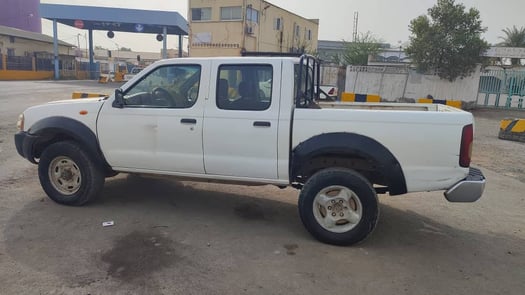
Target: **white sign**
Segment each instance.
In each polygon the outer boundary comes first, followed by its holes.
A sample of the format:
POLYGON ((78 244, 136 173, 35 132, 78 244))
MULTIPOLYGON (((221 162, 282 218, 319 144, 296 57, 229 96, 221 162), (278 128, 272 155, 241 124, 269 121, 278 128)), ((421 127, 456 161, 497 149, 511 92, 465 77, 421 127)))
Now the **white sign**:
POLYGON ((490 57, 509 58, 516 58, 525 59, 525 48, 515 47, 490 47, 482 56, 490 57))
POLYGON ((199 33, 193 34, 193 43, 211 43, 212 37, 212 36, 211 32, 203 32, 199 33))

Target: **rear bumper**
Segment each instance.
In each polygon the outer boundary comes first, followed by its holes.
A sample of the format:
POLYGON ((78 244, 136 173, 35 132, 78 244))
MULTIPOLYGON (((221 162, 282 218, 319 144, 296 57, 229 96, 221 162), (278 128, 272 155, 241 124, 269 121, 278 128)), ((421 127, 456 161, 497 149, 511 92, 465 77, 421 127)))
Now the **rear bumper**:
POLYGON ((457 183, 447 190, 444 194, 446 199, 450 202, 474 202, 479 199, 482 195, 484 190, 486 181, 484 176, 480 170, 476 168, 470 167, 469 174, 465 179, 457 183))

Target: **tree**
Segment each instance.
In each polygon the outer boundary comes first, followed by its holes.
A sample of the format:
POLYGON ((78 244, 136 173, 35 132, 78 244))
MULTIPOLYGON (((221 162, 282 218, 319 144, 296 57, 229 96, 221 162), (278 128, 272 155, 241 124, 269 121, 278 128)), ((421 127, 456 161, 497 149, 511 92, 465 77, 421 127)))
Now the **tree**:
POLYGON ((360 33, 357 37, 353 42, 347 42, 343 40, 344 44, 344 49, 342 55, 334 57, 334 62, 345 65, 367 65, 369 54, 374 56, 378 54, 381 48, 380 43, 381 41, 377 39, 369 32, 365 33, 360 33))
POLYGON ((410 40, 410 45, 406 48, 406 52, 422 73, 431 70, 436 70, 440 78, 452 81, 459 77, 463 78, 471 74, 475 69, 477 64, 482 62, 483 58, 481 54, 489 48, 488 43, 480 35, 487 30, 482 25, 478 9, 470 8, 467 12, 464 4, 456 4, 454 0, 438 0, 437 4, 428 10, 428 15, 422 15, 412 20, 409 27, 411 33, 410 40))
MULTIPOLYGON (((503 40, 504 41, 500 44, 506 47, 525 47, 525 27, 522 27, 518 29, 515 25, 513 28, 507 28, 502 30, 505 35, 504 37, 500 36, 499 38, 503 40)), ((516 58, 512 58, 511 61, 512 65, 518 65, 520 61, 520 59, 516 58)))

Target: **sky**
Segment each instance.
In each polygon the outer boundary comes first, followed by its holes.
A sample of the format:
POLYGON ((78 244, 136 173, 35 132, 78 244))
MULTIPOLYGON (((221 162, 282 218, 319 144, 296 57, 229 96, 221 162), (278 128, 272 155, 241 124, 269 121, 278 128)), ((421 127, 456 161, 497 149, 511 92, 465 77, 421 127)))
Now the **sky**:
MULTIPOLYGON (((377 38, 396 47, 407 44, 410 33, 408 27, 411 20, 420 15, 426 14, 428 9, 436 4, 437 0, 290 0, 269 0, 269 2, 306 18, 316 18, 320 20, 319 27, 319 39, 339 41, 344 40, 351 41, 353 26, 353 16, 355 11, 359 12, 358 32, 370 32, 377 38)), ((482 36, 491 44, 501 42, 502 29, 515 25, 519 27, 525 26, 525 0, 457 0, 458 3, 463 3, 467 8, 474 7, 480 11, 483 26, 489 30, 482 36)), ((135 9, 176 11, 187 18, 188 0, 40 0, 44 3, 128 8, 135 9)), ((163 43, 155 40, 155 35, 115 32, 115 36, 112 40, 106 37, 106 32, 100 31, 94 31, 94 44, 110 49, 117 49, 117 47, 128 47, 135 51, 142 51, 159 52, 163 43)), ((87 31, 74 28, 59 24, 58 31, 59 39, 72 44, 80 43, 81 47, 85 47, 87 31)), ((42 30, 44 34, 52 35, 52 21, 43 20, 42 30)), ((168 36, 168 48, 175 48, 179 45, 177 36, 168 36)))

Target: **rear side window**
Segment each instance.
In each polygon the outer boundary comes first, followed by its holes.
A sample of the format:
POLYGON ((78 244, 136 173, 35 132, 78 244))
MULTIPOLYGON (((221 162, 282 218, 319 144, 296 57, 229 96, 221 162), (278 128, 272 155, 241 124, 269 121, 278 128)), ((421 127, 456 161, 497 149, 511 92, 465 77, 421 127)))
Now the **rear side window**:
POLYGON ((243 64, 241 65, 221 65, 219 68, 217 82, 216 104, 219 109, 230 110, 253 111, 262 111, 268 109, 271 104, 273 77, 273 67, 270 65, 263 65, 259 64, 255 65, 243 64))

